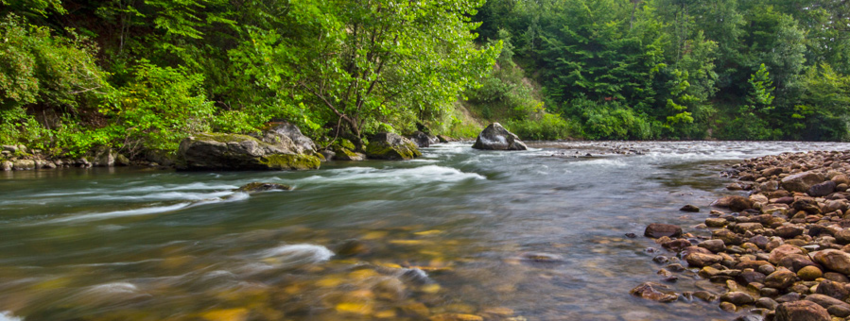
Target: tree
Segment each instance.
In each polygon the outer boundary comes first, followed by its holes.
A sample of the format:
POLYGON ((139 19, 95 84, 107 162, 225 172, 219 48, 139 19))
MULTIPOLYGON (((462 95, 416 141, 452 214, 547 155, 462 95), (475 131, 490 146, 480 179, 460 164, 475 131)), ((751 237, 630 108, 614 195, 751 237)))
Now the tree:
POLYGON ((306 32, 287 39, 269 30, 252 30, 248 51, 256 52, 255 59, 241 61, 249 72, 281 95, 285 92, 297 92, 291 104, 302 110, 306 108, 303 104, 322 107, 325 113, 322 117, 346 128, 355 142, 359 144, 365 130, 380 125, 382 119, 397 113, 413 112, 419 114, 446 108, 459 94, 487 71, 501 48, 497 46, 479 50, 470 45, 475 36, 472 32, 478 24, 471 23, 469 17, 482 2, 478 1, 427 1, 419 2, 388 0, 363 1, 322 1, 293 3, 290 14, 297 28, 303 28, 306 32))

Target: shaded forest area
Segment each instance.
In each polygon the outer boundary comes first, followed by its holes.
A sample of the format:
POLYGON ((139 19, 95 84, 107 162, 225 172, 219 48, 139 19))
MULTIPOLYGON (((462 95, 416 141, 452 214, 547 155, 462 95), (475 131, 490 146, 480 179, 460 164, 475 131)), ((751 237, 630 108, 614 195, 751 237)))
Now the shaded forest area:
POLYGON ((0 0, 0 144, 22 144, 55 155, 75 157, 105 145, 133 156, 148 150, 173 150, 181 139, 194 132, 254 133, 273 120, 291 121, 324 146, 343 136, 360 146, 373 133, 388 131, 404 134, 427 127, 436 134, 471 136, 481 129, 468 123, 466 109, 478 118, 501 122, 525 139, 773 139, 848 140, 850 82, 849 4, 844 1, 760 0, 537 0, 452 0, 428 1, 360 0, 341 1, 227 0, 110 0, 104 1, 0 0))

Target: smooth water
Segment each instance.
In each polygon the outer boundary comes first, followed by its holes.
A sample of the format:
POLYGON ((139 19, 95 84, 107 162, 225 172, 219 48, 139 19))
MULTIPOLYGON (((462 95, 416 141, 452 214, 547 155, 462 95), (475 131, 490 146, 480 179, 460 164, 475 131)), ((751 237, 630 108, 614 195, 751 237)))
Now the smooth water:
MULTIPOLYGON (((789 151, 850 149, 850 145, 837 143, 667 142, 627 143, 610 142, 534 143, 532 150, 520 152, 478 152, 463 142, 426 147, 423 158, 404 162, 329 162, 319 171, 279 172, 192 173, 134 169, 74 169, 0 173, 0 320, 424 320, 442 313, 476 314, 491 320, 681 320, 732 319, 737 315, 719 310, 716 303, 690 302, 656 303, 629 296, 629 290, 644 281, 661 280, 647 247, 659 247, 646 237, 626 238, 626 232, 641 235, 647 223, 660 222, 694 226, 706 218, 709 203, 726 192, 718 172, 736 160, 789 151), (252 181, 290 184, 294 191, 247 194, 232 190, 252 181), (703 208, 698 214, 677 211, 687 203, 703 208), (604 154, 614 148, 641 152, 637 155, 604 154)), ((688 272, 670 287, 680 292, 716 287, 688 272)), ((708 231, 685 228, 693 233, 707 235, 708 231)))

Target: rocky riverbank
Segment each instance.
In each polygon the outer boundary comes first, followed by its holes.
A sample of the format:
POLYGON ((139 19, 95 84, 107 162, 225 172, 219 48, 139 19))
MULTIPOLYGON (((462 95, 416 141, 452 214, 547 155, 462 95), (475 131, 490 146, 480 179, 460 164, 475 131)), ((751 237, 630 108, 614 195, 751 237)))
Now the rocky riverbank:
MULTIPOLYGON (((726 186, 734 194, 715 201, 704 223, 690 229, 661 223, 650 224, 643 235, 654 239, 664 250, 648 249, 660 253, 652 259, 662 267, 658 272, 662 283, 646 282, 634 288, 631 294, 647 299, 662 302, 700 300, 719 304, 720 309, 743 314, 737 320, 810 320, 827 321, 847 320, 850 314, 850 209, 849 192, 850 151, 789 153, 746 160, 721 174, 738 180, 726 186), (702 291, 676 292, 674 283, 681 278, 695 279, 702 291)), ((682 211, 699 210, 687 205, 682 211)))

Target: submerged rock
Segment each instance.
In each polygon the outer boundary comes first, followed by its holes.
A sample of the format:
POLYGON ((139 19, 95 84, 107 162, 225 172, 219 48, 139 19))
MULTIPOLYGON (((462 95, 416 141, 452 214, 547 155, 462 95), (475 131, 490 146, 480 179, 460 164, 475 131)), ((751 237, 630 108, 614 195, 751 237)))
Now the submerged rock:
POLYGON ((514 134, 510 132, 498 123, 492 123, 479 134, 475 143, 471 148, 485 150, 527 150, 527 146, 514 134))
POLYGON ((646 282, 629 291, 631 294, 642 298, 659 302, 672 302, 677 300, 678 296, 676 293, 666 290, 668 287, 664 285, 651 282, 646 282))
POLYGON ((182 170, 300 170, 317 169, 320 165, 319 158, 311 154, 300 154, 291 141, 278 144, 271 144, 250 136, 235 134, 205 133, 184 139, 181 143, 177 153, 178 158, 177 167, 182 170))
POLYGON ((693 205, 687 204, 689 205, 686 205, 681 208, 680 207, 680 211, 689 212, 699 212, 700 210, 699 208, 693 205))
POLYGON ((242 192, 251 193, 269 191, 277 190, 286 191, 292 190, 292 187, 287 185, 272 183, 253 182, 240 187, 236 190, 242 192))
POLYGON ((675 225, 658 223, 652 223, 646 227, 644 235, 647 237, 656 238, 664 237, 662 236, 673 237, 679 236, 683 233, 681 227, 675 225))
POLYGON ((392 160, 409 160, 421 156, 421 152, 417 148, 416 144, 408 139, 393 133, 379 133, 370 138, 370 142, 365 149, 365 153, 368 158, 392 160))

